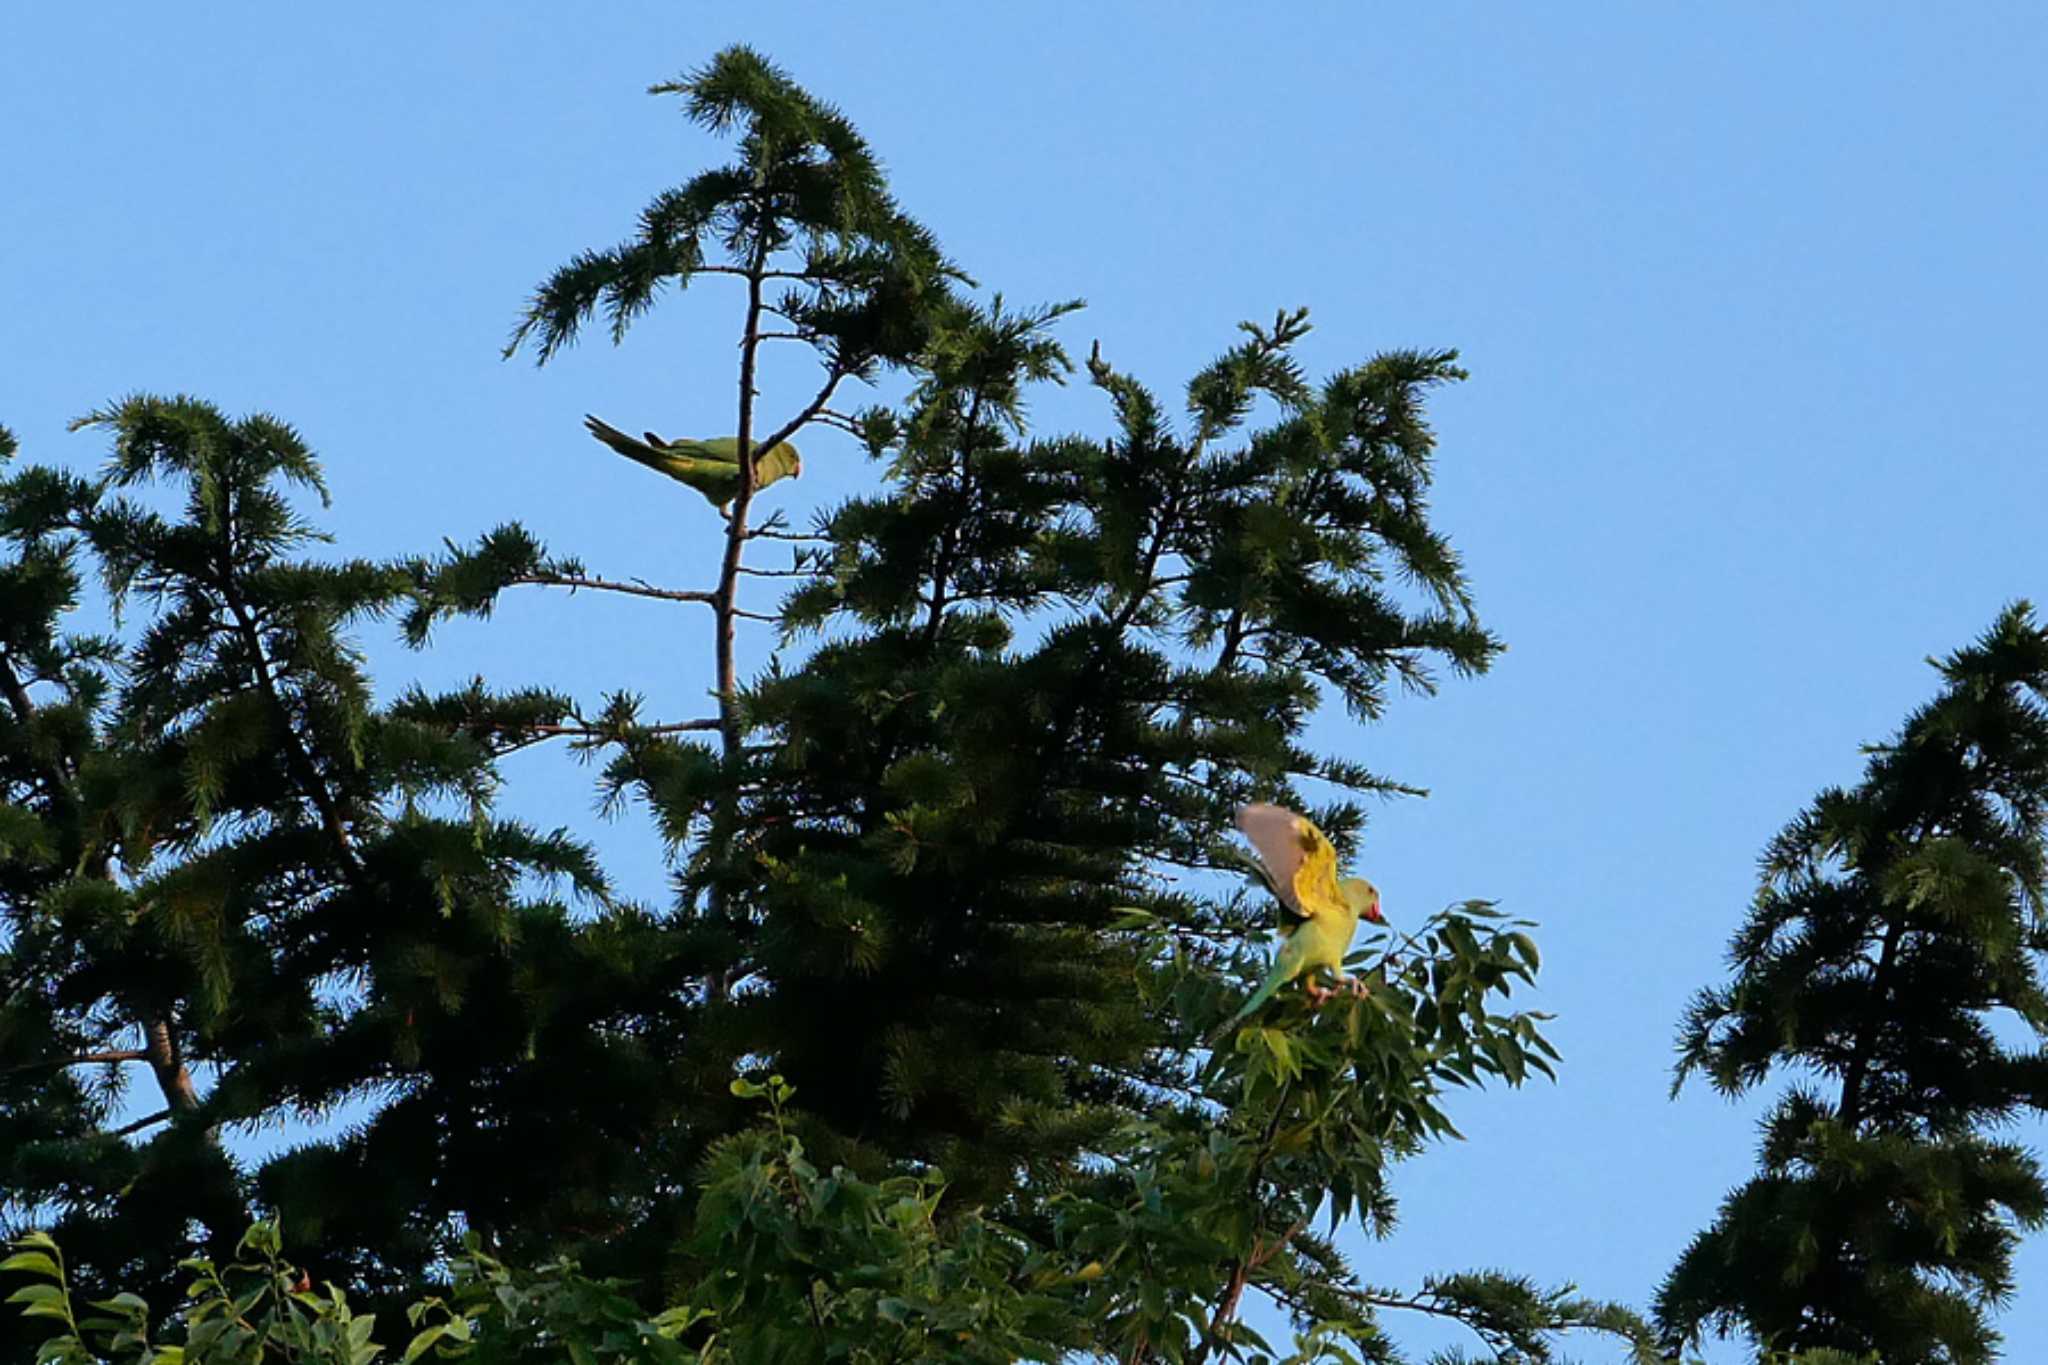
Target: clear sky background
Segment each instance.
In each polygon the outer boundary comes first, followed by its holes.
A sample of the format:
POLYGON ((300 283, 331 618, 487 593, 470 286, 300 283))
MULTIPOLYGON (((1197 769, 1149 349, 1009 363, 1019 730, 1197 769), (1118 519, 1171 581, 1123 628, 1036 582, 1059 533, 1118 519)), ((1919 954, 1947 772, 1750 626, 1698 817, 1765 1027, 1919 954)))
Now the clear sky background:
MULTIPOLYGON (((602 573, 687 585, 708 577, 716 517, 583 437, 581 413, 683 435, 730 430, 735 302, 713 283, 663 307, 618 350, 594 340, 543 371, 497 355, 527 291, 574 251, 622 237, 647 198, 723 154, 645 87, 745 40, 852 115, 890 167, 901 199, 972 273, 1016 302, 1088 299, 1063 334, 1170 393, 1247 319, 1306 303, 1318 324, 1302 355, 1320 373, 1396 346, 1459 346, 1474 378, 1439 397, 1439 522, 1467 557, 1484 617, 1511 645, 1490 676, 1398 705, 1377 727, 1326 719, 1324 741, 1435 794, 1379 813, 1365 862, 1397 921, 1475 895, 1542 922, 1543 990, 1565 1058, 1559 1084, 1463 1096, 1453 1108, 1469 1139, 1398 1171, 1404 1226, 1359 1261, 1381 1283, 1491 1264, 1639 1304, 1753 1161, 1757 1105, 1666 1095, 1676 1015, 1693 989, 1718 980, 1766 838, 1933 690, 1925 658, 1960 646, 2013 597, 2048 595, 2042 540, 2048 12, 2033 4, 1620 6, 1121 5, 364 3, 17 6, 0 16, 0 414, 34 458, 96 463, 103 441, 64 422, 126 391, 184 391, 294 421, 325 459, 341 550, 374 557, 427 550, 515 517, 602 573)), ((631 684, 669 718, 702 713, 709 631, 698 607, 536 599, 443 632, 426 656, 370 635, 381 683, 533 680, 588 695, 631 684)), ((658 849, 637 823, 601 826, 559 759, 522 755, 514 769, 517 810, 595 833, 634 891, 660 895, 658 849)), ((2003 1325, 2013 1361, 2048 1359, 2048 1233, 2027 1245, 2003 1325)), ((827 433, 806 441, 806 477, 770 496, 799 517, 869 484, 866 463, 827 433)), ((1105 404, 1083 385, 1039 399, 1042 427, 1105 429, 1105 404)), ((771 375, 770 405, 793 403, 803 372, 771 375)))

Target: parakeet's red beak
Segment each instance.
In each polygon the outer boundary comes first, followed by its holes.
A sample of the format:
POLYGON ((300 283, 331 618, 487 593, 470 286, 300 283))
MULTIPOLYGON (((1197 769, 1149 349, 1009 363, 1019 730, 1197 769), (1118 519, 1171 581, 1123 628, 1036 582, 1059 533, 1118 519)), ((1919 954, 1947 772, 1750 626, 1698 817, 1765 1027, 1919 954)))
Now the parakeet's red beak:
POLYGON ((1381 924, 1385 922, 1378 904, 1374 903, 1367 911, 1365 917, 1374 924, 1381 924))

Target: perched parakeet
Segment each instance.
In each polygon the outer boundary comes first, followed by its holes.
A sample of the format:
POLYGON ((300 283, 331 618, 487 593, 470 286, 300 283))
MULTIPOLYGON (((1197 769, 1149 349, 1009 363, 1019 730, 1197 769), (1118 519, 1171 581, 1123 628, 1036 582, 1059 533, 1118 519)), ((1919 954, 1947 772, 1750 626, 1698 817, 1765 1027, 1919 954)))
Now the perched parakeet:
MULTIPOLYGON (((738 444, 736 438, 666 441, 649 431, 639 440, 588 414, 585 423, 591 434, 618 453, 696 489, 723 513, 737 495, 739 478, 738 444)), ((755 491, 788 477, 801 476, 801 455, 792 443, 782 442, 755 458, 755 491)))
POLYGON ((1381 924, 1379 891, 1363 878, 1338 878, 1336 849, 1312 821, 1282 807, 1258 802, 1240 808, 1236 822, 1254 846, 1267 877, 1283 907, 1281 930, 1283 942, 1266 979, 1235 1015, 1211 1035, 1211 1040, 1233 1029, 1291 981, 1301 976, 1310 999, 1318 1005, 1335 992, 1317 985, 1314 973, 1323 968, 1340 984, 1362 994, 1362 986, 1341 969, 1360 918, 1381 924))

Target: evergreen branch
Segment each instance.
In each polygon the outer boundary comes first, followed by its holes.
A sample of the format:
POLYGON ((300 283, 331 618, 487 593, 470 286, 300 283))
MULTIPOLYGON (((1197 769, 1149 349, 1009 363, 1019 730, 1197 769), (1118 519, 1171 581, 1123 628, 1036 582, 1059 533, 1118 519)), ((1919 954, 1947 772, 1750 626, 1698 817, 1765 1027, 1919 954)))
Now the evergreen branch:
POLYGON ((0 651, 0 692, 4 694, 19 723, 24 727, 28 725, 34 713, 34 705, 24 683, 14 669, 11 660, 5 651, 0 651))
POLYGON ((846 434, 858 437, 862 435, 863 429, 859 421, 852 416, 827 407, 820 409, 814 420, 830 426, 846 434))
MULTIPOLYGON (((740 712, 736 644, 736 621, 747 614, 737 604, 744 549, 750 538, 747 520, 757 482, 755 451, 774 449, 825 407, 846 372, 836 361, 828 367, 826 381, 812 401, 765 442, 755 440, 756 375, 764 309, 763 281, 769 277, 768 258, 773 244, 771 233, 757 233, 747 265, 747 306, 741 335, 736 446, 740 455, 737 485, 731 501, 724 548, 713 599, 714 659, 720 742, 726 764, 737 766, 743 755, 745 736, 740 712)), ((729 855, 738 808, 738 794, 734 792, 714 810, 706 852, 710 866, 721 866, 729 855)), ((723 970, 712 974, 709 990, 721 1002, 730 995, 730 974, 723 970)), ((727 912, 727 895, 721 888, 712 895, 712 910, 722 918, 727 912)))
POLYGON ((748 299, 742 331, 736 447, 742 456, 726 529, 726 539, 714 601, 714 661, 722 746, 729 760, 735 756, 743 740, 737 709, 738 688, 735 617, 740 562, 747 537, 746 518, 756 486, 754 419, 757 393, 755 380, 761 318, 764 305, 762 283, 771 243, 765 234, 757 237, 747 268, 748 299))
POLYGON ((1140 611, 1159 585, 1155 575, 1169 535, 1175 530, 1179 509, 1180 489, 1176 487, 1161 510, 1140 568, 1138 580, 1124 605, 1112 622, 1113 631, 1120 636, 1126 632, 1140 611))
MULTIPOLYGON (((931 574, 932 587, 927 620, 923 633, 923 646, 928 651, 933 647, 943 624, 948 582, 954 572, 964 530, 963 523, 967 508, 961 514, 940 538, 931 574)), ((974 495, 974 473, 972 461, 972 447, 984 400, 982 386, 975 385, 966 418, 962 425, 958 451, 961 484, 967 506, 972 507, 974 495)))
POLYGON ((678 722, 616 728, 580 725, 535 723, 523 727, 524 732, 539 738, 576 737, 596 739, 619 739, 678 733, 712 731, 718 729, 720 723, 715 717, 678 722))
POLYGON ((1244 625, 1245 605, 1241 600, 1232 609, 1223 629, 1223 644, 1212 672, 1217 673, 1227 672, 1234 668, 1241 646, 1249 633, 1244 625))
MULTIPOLYGON (((0 694, 4 694, 19 726, 26 731, 32 721, 36 708, 25 684, 15 670, 12 661, 4 651, 0 651, 0 694)), ((40 764, 49 781, 52 796, 74 806, 77 800, 74 784, 60 761, 50 757, 40 764)))
POLYGON ((576 743, 593 745, 601 743, 628 744, 641 739, 683 733, 716 731, 721 723, 714 717, 680 722, 643 725, 637 723, 598 725, 537 722, 519 726, 506 727, 508 731, 516 731, 521 737, 494 746, 493 752, 498 756, 510 755, 557 738, 566 738, 576 743))
POLYGON ((65 1069, 73 1066, 102 1063, 114 1063, 149 1060, 149 1051, 138 1049, 119 1049, 75 1054, 67 1057, 49 1058, 16 1064, 0 1071, 1 1076, 42 1069, 65 1069))
POLYGON ((1211 1114, 1219 1114, 1224 1111, 1221 1103, 1192 1083, 1171 1080, 1164 1076, 1149 1076, 1125 1067, 1102 1063, 1095 1068, 1106 1074, 1117 1077, 1128 1084, 1163 1094, 1175 1095, 1211 1114))
POLYGON ((1594 1331, 1621 1338, 1636 1348, 1636 1359, 1661 1359, 1644 1353, 1651 1348, 1640 1324, 1629 1314, 1605 1304, 1561 1297, 1572 1292, 1569 1285, 1559 1294, 1543 1294, 1530 1287, 1533 1301, 1529 1306, 1542 1314, 1522 1323, 1490 1322, 1476 1305, 1460 1301, 1437 1286, 1410 1295, 1343 1285, 1325 1279, 1305 1278, 1293 1285, 1265 1282, 1256 1287, 1276 1303, 1297 1313, 1316 1315, 1305 1288, 1329 1295, 1368 1313, 1383 1310, 1412 1312, 1458 1323, 1474 1333, 1489 1349, 1509 1359, 1507 1353, 1527 1349, 1534 1334, 1594 1331))
MULTIPOLYGON (((806 270, 798 271, 767 269, 756 272, 741 266, 699 265, 692 268, 692 273, 725 275, 741 278, 757 278, 763 281, 774 280, 807 281, 817 282, 834 280, 837 276, 834 272, 826 270, 806 270)), ((763 311, 775 311, 765 306, 763 311)))
POLYGON ((192 1110, 200 1106, 197 1090, 170 1029, 170 1017, 166 1014, 150 1018, 145 1023, 146 1059, 150 1064, 165 1097, 175 1109, 192 1110))
POLYGON ((1890 915, 1883 934, 1878 960, 1870 976, 1870 994, 1877 1003, 1876 1009, 1865 1009, 1857 1021, 1850 1047, 1850 1062, 1843 1080, 1837 1111, 1838 1122, 1853 1135, 1862 1122, 1863 1093, 1874 1044, 1873 1032, 1881 1020, 1895 1017, 1896 1012, 1889 997, 1889 981, 1897 951, 1905 929, 1904 914, 1894 910, 1890 915))
POLYGON ((850 370, 836 363, 828 366, 826 380, 812 400, 796 415, 770 436, 754 445, 757 450, 769 450, 789 439, 823 412, 840 383, 851 374, 850 370))
POLYGON ((103 1135, 112 1138, 124 1137, 156 1124, 170 1120, 175 1112, 171 1109, 167 1108, 156 1113, 134 1121, 117 1129, 110 1130, 103 1135))
MULTIPOLYGON (((250 653, 257 686, 283 733, 285 761, 306 798, 312 802, 328 834, 336 843, 346 865, 359 875, 364 867, 340 808, 305 748, 275 682, 260 633, 235 584, 231 547, 216 585, 236 624, 237 632, 250 653)), ((222 536, 232 547, 232 526, 225 528, 222 536)))
POLYGON ((697 265, 692 268, 692 274, 713 274, 744 278, 751 278, 787 280, 816 280, 830 278, 826 273, 771 270, 753 272, 741 266, 707 265, 697 265))
MULTIPOLYGON (((742 741, 735 707, 738 689, 734 623, 740 618, 776 622, 781 618, 743 611, 735 604, 744 543, 756 537, 746 527, 746 515, 755 490, 756 472, 751 458, 740 461, 739 478, 732 505, 718 587, 713 598, 716 621, 716 665, 724 747, 729 756, 737 753, 742 741)), ((741 405, 737 442, 740 450, 771 450, 793 436, 823 410, 850 371, 836 362, 827 367, 827 378, 813 398, 782 426, 760 442, 753 439, 754 378, 760 332, 759 321, 762 305, 759 276, 750 282, 749 309, 743 341, 740 381, 741 405)), ((760 533, 769 538, 783 538, 763 528, 760 533)))
MULTIPOLYGON (((174 1107, 189 1109, 198 1107, 197 1090, 171 1036, 169 1015, 149 1015, 142 1022, 147 1047, 139 1059, 148 1062, 162 1094, 174 1107)), ((33 704, 4 655, 0 655, 0 690, 4 690, 20 723, 27 726, 34 713, 33 704)), ((78 802, 76 776, 60 758, 50 758, 45 765, 57 793, 74 808, 78 802)), ((111 881, 108 869, 103 865, 83 872, 91 880, 111 881)))
MULTIPOLYGON (((768 307, 761 285, 771 275, 767 257, 774 244, 771 232, 757 231, 744 269, 748 280, 748 304, 739 335, 739 419, 734 441, 739 451, 739 478, 725 527, 725 551, 719 560, 719 580, 713 601, 713 662, 719 706, 719 744, 728 763, 735 763, 746 745, 739 712, 739 664, 735 647, 739 617, 739 571, 748 541, 748 512, 754 503, 756 450, 772 450, 823 409, 844 377, 844 369, 832 363, 818 396, 767 442, 758 442, 754 428, 756 372, 762 339, 762 316, 768 307)), ((707 854, 713 867, 725 863, 737 814, 737 791, 714 809, 707 854)), ((722 1001, 732 992, 728 973, 722 970, 711 977, 711 994, 722 1001)), ((727 914, 727 895, 718 889, 711 902, 715 916, 727 914)))
POLYGON ((571 590, 586 589, 664 600, 713 604, 717 595, 709 591, 672 589, 657 587, 637 578, 625 581, 612 580, 593 575, 534 573, 510 579, 508 586, 542 586, 564 587, 571 590))

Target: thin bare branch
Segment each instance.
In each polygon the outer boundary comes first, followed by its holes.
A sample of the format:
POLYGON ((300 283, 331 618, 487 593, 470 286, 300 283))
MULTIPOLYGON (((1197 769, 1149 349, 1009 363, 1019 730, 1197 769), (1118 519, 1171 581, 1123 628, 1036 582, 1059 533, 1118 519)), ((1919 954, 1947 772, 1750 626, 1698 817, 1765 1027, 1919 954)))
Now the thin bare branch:
POLYGON ((720 722, 714 717, 680 722, 612 727, 551 723, 533 723, 521 727, 522 732, 537 738, 558 738, 621 739, 627 737, 692 732, 716 731, 720 722))
MULTIPOLYGON (((1486 1325, 1476 1320, 1470 1311, 1425 1292, 1408 1295, 1350 1287, 1323 1280, 1307 1279, 1293 1285, 1271 1280, 1254 1286, 1279 1305, 1297 1311, 1307 1311, 1309 1306, 1304 1289, 1311 1287, 1370 1311, 1382 1309, 1415 1312, 1461 1323, 1494 1349, 1503 1344, 1486 1325)), ((1609 1323, 1583 1318, 1559 1316, 1536 1329, 1548 1333, 1593 1331, 1629 1339, 1627 1335, 1609 1323)))
POLYGON ((104 1135, 117 1138, 126 1136, 159 1123, 167 1121, 173 1116, 173 1110, 167 1108, 156 1113, 134 1121, 120 1128, 109 1131, 104 1135))
POLYGON ((829 278, 828 274, 820 272, 766 270, 755 272, 741 266, 699 265, 692 268, 691 274, 707 274, 724 275, 742 278, 801 280, 816 280, 829 278))
MULTIPOLYGON (((281 735, 284 760, 303 796, 313 805, 327 834, 332 839, 351 874, 358 876, 364 871, 362 859, 340 803, 308 751, 274 678, 261 627, 244 600, 236 576, 236 529, 231 519, 223 525, 217 580, 212 584, 232 617, 238 635, 249 655, 249 669, 281 735)), ((186 1105, 179 1095, 168 1096, 183 1107, 196 1107, 196 1096, 186 1105)), ((168 1042, 161 1050, 152 1036, 152 1055, 168 1051, 168 1042)), ((163 1075, 167 1060, 159 1055, 154 1063, 163 1075)))
POLYGON ((828 368, 826 381, 811 401, 792 419, 766 439, 755 443, 757 449, 770 449, 788 439, 824 411, 837 387, 848 375, 848 371, 835 364, 828 368))
MULTIPOLYGON (((169 1015, 148 1015, 141 1021, 148 1046, 137 1059, 149 1062, 164 1098, 179 1107, 196 1107, 196 1089, 171 1036, 169 1015)), ((22 723, 27 723, 33 714, 33 704, 5 657, 0 655, 0 687, 22 723)), ((78 801, 75 769, 68 761, 52 757, 46 766, 55 791, 67 805, 78 801)), ((88 874, 97 880, 112 880, 110 864, 104 862, 88 874)))
POLYGON ((738 480, 731 499, 714 605, 714 664, 722 749, 730 759, 744 741, 737 708, 738 683, 735 620, 740 563, 748 536, 747 519, 756 485, 755 450, 772 449, 782 438, 763 443, 755 440, 756 367, 764 302, 763 287, 770 245, 765 236, 756 240, 746 268, 748 300, 740 342, 739 394, 736 435, 739 458, 738 480))
POLYGON ((862 428, 856 419, 850 415, 841 413, 828 407, 820 409, 814 420, 851 435, 858 436, 862 434, 862 428))
MULTIPOLYGON (((1222 1293, 1191 1361, 1191 1365, 1204 1365, 1217 1345, 1232 1349, 1224 1340, 1225 1330, 1236 1316, 1251 1275, 1273 1252, 1264 1249, 1261 1239, 1254 1235, 1252 1248, 1233 1262, 1222 1293)), ((1274 1107, 1262 1137, 1247 1180, 1247 1190, 1255 1199, 1266 1167, 1272 1154, 1292 1083, 1283 1083, 1274 1101, 1274 1107)), ((1289 1232, 1287 1241, 1299 1233, 1289 1232)))
POLYGON ((538 574, 512 579, 512 585, 563 587, 571 590, 586 589, 664 600, 715 604, 716 594, 708 591, 684 590, 657 587, 638 579, 626 581, 612 580, 590 575, 538 574))

